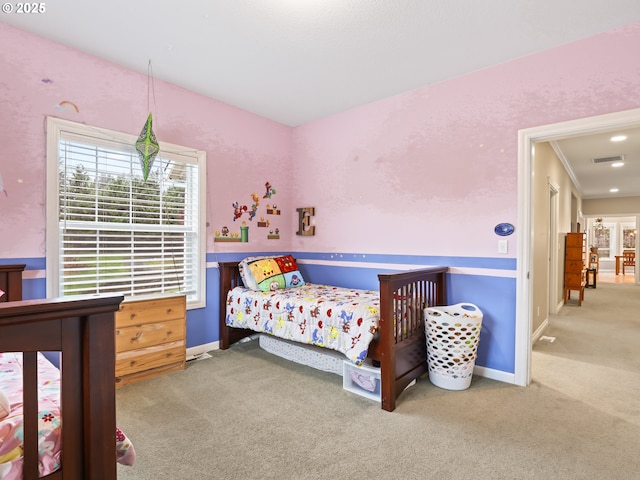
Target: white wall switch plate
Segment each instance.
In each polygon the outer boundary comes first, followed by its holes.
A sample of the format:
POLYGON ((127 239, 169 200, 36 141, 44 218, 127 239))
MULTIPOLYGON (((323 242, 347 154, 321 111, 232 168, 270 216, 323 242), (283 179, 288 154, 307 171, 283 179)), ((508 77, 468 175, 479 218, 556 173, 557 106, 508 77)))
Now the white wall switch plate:
POLYGON ((498 253, 504 254, 508 253, 508 241, 505 239, 500 239, 498 242, 498 253))

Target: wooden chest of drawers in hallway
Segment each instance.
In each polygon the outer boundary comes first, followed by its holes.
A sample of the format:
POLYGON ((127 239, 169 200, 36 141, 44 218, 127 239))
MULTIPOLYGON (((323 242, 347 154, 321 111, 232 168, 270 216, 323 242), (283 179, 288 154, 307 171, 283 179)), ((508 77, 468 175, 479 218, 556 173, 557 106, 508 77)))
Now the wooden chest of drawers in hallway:
POLYGON ((186 297, 182 295, 168 297, 142 300, 123 301, 115 319, 116 363, 116 386, 119 387, 129 383, 151 378, 171 372, 185 369, 186 363, 186 297))
POLYGON ((566 304, 570 296, 571 289, 578 291, 578 305, 581 305, 584 298, 584 291, 586 283, 586 264, 587 260, 586 249, 586 234, 578 232, 576 233, 570 233, 566 234, 565 247, 564 278, 564 303, 566 304))

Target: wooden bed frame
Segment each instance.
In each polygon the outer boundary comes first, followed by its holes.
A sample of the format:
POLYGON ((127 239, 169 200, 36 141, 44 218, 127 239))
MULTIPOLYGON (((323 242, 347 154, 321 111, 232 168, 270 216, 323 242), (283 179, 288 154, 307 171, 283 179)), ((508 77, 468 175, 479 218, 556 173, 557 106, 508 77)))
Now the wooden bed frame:
POLYGON ((71 300, 57 299, 20 301, 22 290, 22 275, 25 265, 0 265, 0 288, 6 292, 0 301, 0 352, 23 352, 24 412, 24 453, 23 476, 25 480, 38 479, 38 457, 37 352, 62 352, 61 400, 64 422, 62 433, 62 468, 44 478, 51 480, 86 480, 91 479, 112 480, 117 478, 115 439, 116 423, 115 392, 115 358, 114 315, 124 297, 84 298, 71 300))
MULTIPOLYGON (((446 284, 445 277, 449 267, 434 267, 391 274, 379 274, 380 292, 380 312, 379 335, 370 346, 368 356, 376 366, 381 367, 381 396, 382 410, 391 411, 395 410, 397 398, 412 381, 427 372, 426 351, 426 342, 424 330, 424 306, 445 305, 446 284), (396 319, 402 324, 396 328, 396 319)), ((226 326, 226 301, 228 291, 241 283, 237 262, 220 262, 220 348, 224 350, 242 338, 255 334, 255 331, 234 328, 226 326)))

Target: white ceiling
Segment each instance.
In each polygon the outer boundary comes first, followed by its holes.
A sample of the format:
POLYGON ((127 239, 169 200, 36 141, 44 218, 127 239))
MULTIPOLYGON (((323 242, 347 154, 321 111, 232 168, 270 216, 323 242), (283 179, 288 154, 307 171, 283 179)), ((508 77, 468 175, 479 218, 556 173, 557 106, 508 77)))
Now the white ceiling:
POLYGON ((633 128, 624 128, 581 136, 575 136, 553 142, 557 153, 564 159, 582 197, 586 199, 635 196, 640 196, 640 125, 633 128), (594 159, 610 158, 618 155, 623 156, 624 166, 617 168, 612 166, 613 162, 593 162, 594 159), (620 135, 627 136, 626 140, 612 143, 611 138, 620 135), (614 193, 610 192, 610 188, 618 188, 620 192, 614 193))
MULTIPOLYGON (((182 0, 178 2, 157 0, 55 0, 42 3, 47 11, 37 14, 2 14, 2 21, 145 74, 151 61, 153 76, 290 126, 296 126, 399 93, 442 81, 583 38, 640 20, 640 0, 182 0)), ((599 195, 585 176, 585 195, 599 195)))

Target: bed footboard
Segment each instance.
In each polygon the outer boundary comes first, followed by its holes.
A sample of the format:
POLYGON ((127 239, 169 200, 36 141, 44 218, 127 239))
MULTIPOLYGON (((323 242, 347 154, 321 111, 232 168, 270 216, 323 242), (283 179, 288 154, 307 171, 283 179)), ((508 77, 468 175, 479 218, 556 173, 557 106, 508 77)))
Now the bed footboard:
POLYGON ((446 296, 446 286, 445 277, 448 267, 433 267, 399 273, 378 275, 380 283, 380 308, 379 339, 372 347, 369 353, 370 358, 379 363, 381 370, 381 381, 382 409, 393 412, 398 397, 411 382, 427 372, 426 341, 424 319, 424 308, 428 306, 444 305, 446 296))
POLYGON ((38 479, 38 429, 37 352, 62 352, 61 401, 64 426, 62 430, 63 457, 61 469, 45 477, 51 479, 74 480, 100 479, 111 480, 116 479, 116 452, 114 448, 116 420, 115 397, 115 359, 114 314, 118 309, 123 296, 98 298, 34 300, 0 303, 0 352, 23 352, 23 390, 24 436, 23 479, 38 479))

